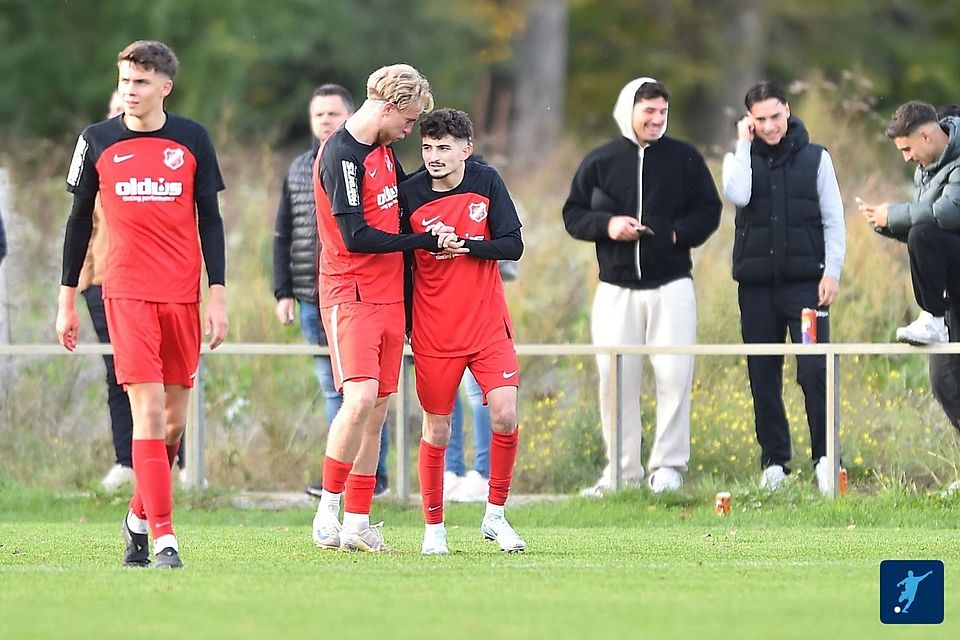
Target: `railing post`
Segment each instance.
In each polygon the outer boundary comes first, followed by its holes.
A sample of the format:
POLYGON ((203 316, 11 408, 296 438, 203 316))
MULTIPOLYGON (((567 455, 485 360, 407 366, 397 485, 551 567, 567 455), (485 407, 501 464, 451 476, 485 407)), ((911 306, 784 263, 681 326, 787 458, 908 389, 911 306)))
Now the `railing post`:
POLYGON ((613 413, 613 417, 608 415, 607 424, 613 425, 614 429, 612 436, 610 451, 611 458, 610 462, 612 474, 610 481, 612 490, 617 491, 622 486, 622 431, 623 427, 622 420, 622 385, 623 355, 619 352, 610 354, 608 379, 610 380, 608 406, 613 413))
POLYGON ((410 492, 409 481, 409 448, 407 435, 406 422, 409 400, 408 383, 410 368, 408 361, 409 356, 404 355, 401 360, 401 368, 396 403, 395 429, 396 433, 395 442, 396 460, 396 480, 397 496, 402 501, 407 500, 410 492))
POLYGON ((827 484, 829 496, 834 497, 838 496, 838 480, 840 468, 840 442, 839 438, 840 422, 840 379, 838 374, 839 368, 839 353, 829 353, 825 355, 826 361, 826 417, 826 448, 827 466, 831 471, 827 484))
POLYGON ((194 387, 190 392, 185 435, 186 453, 185 469, 186 473, 186 488, 194 490, 202 490, 206 487, 204 463, 205 455, 205 440, 204 391, 205 373, 204 358, 201 354, 199 361, 194 387))

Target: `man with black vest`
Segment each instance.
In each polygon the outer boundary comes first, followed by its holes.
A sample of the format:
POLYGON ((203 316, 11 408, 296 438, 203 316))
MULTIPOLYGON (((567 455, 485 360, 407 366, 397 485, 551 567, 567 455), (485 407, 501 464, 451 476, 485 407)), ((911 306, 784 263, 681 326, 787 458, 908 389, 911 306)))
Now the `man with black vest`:
MULTIPOLYGON (((745 343, 782 343, 788 331, 793 342, 801 342, 801 311, 805 308, 817 310, 816 329, 817 342, 829 342, 829 307, 838 297, 841 268, 845 252, 845 231, 842 200, 832 160, 825 148, 811 143, 803 122, 791 116, 784 90, 774 81, 764 81, 749 89, 744 100, 748 112, 737 124, 738 138, 735 153, 726 155, 723 165, 724 194, 736 207, 733 277, 738 282, 742 337, 745 343)), ((791 473, 787 465, 792 456, 789 428, 782 396, 783 356, 748 356, 748 369, 755 414, 755 429, 761 449, 761 487, 773 490, 791 473)), ((826 464, 825 359, 821 356, 797 356, 797 381, 803 391, 818 486, 826 494, 830 470, 826 464)))

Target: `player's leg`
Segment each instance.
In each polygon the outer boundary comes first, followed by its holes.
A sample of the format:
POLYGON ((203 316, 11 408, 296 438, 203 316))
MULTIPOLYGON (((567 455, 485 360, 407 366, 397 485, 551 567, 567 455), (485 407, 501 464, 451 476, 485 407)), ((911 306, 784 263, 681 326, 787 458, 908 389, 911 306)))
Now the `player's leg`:
POLYGON ((471 361, 469 366, 478 383, 484 391, 490 414, 492 430, 489 485, 487 504, 481 526, 481 533, 485 538, 496 541, 503 552, 523 552, 527 545, 507 521, 504 511, 510 488, 518 450, 519 434, 517 415, 517 393, 519 382, 519 368, 512 339, 506 339, 483 350, 471 361))
POLYGON ((417 393, 424 413, 421 442, 419 447, 418 468, 425 526, 424 538, 421 550, 424 555, 442 555, 448 553, 443 511, 444 491, 444 466, 447 449, 451 436, 452 414, 458 393, 458 389, 467 361, 466 357, 441 358, 414 354, 417 393))

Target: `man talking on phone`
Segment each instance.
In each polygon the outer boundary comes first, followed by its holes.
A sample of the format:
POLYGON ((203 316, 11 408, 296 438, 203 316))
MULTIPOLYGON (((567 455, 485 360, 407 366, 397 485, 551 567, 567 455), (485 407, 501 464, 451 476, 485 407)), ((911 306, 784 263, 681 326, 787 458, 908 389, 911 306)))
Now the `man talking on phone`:
MULTIPOLYGON (((723 165, 723 194, 736 206, 733 277, 737 281, 743 343, 783 343, 788 331, 793 343, 801 342, 801 312, 804 307, 817 310, 817 342, 829 342, 829 307, 838 297, 841 268, 845 252, 845 230, 841 195, 831 157, 823 146, 812 144, 804 124, 791 114, 783 88, 774 81, 764 81, 751 88, 745 96, 746 115, 736 123, 738 137, 735 153, 726 155, 723 165)), ((790 472, 787 464, 792 458, 789 428, 782 397, 783 356, 748 356, 748 370, 755 414, 755 429, 761 449, 761 487, 775 490, 790 472)), ((824 356, 797 356, 797 381, 803 390, 818 488, 826 494, 830 470, 826 464, 825 363, 824 356)))

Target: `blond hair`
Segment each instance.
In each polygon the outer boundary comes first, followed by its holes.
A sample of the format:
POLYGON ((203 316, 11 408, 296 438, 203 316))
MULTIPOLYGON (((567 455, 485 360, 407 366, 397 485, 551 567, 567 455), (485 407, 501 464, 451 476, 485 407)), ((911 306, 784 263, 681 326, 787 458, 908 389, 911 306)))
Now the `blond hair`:
POLYGON ((433 109, 434 102, 427 79, 415 68, 407 64, 395 64, 379 68, 370 75, 367 81, 367 98, 377 100, 383 100, 395 104, 400 111, 405 111, 412 105, 419 103, 421 107, 421 112, 426 113, 433 109))

